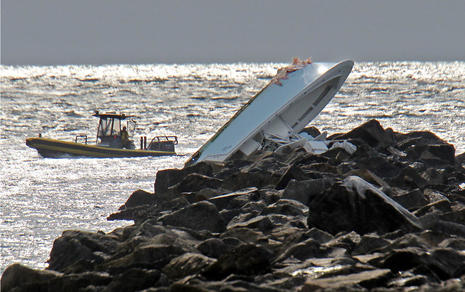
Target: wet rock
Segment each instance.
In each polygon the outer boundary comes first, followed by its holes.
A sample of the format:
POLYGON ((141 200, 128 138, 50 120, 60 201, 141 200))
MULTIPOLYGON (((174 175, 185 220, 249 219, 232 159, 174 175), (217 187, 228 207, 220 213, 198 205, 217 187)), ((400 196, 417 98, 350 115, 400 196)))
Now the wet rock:
POLYGON ((203 201, 188 206, 184 208, 160 218, 164 225, 177 226, 189 228, 195 230, 207 230, 211 232, 220 232, 225 231, 226 225, 218 211, 215 205, 209 202, 203 201))

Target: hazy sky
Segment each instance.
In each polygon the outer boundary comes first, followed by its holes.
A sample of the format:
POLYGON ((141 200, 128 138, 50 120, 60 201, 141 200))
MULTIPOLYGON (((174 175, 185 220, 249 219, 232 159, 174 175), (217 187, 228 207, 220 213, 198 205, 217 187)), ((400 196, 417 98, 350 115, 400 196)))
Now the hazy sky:
POLYGON ((252 0, 169 0, 165 1, 149 0, 1 0, 1 60, 3 64, 103 64, 126 63, 185 63, 290 61, 295 55, 304 58, 311 56, 314 61, 336 61, 348 58, 358 61, 373 60, 465 60, 465 0, 283 0, 256 1, 252 0))

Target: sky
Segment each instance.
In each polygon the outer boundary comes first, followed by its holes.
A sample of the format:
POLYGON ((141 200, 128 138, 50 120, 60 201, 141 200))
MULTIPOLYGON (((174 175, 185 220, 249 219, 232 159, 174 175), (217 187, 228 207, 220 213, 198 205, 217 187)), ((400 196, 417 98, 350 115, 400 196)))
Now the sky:
POLYGON ((347 59, 358 61, 444 61, 465 60, 465 0, 255 0, 166 0, 1 0, 1 64, 34 65, 82 64, 220 63, 243 62, 289 62, 294 57, 311 58, 315 61, 336 61, 347 59))

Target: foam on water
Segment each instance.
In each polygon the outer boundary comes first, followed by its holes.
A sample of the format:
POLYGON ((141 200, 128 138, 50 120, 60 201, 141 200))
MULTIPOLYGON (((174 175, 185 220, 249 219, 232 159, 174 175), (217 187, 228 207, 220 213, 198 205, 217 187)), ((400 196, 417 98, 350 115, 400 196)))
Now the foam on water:
MULTIPOLYGON (((91 66, 0 66, 1 98, 0 167, 0 274, 10 263, 19 262, 34 267, 44 267, 54 240, 66 229, 75 229, 108 232, 119 226, 131 224, 131 222, 107 222, 106 217, 122 205, 134 190, 141 189, 152 191, 156 170, 180 166, 245 103, 271 79, 282 64, 213 64, 209 65, 125 65, 91 66), (139 116, 135 137, 161 135, 178 135, 180 143, 176 151, 184 156, 153 158, 117 159, 42 159, 34 149, 26 148, 25 139, 40 133, 44 136, 72 141, 77 134, 86 133, 93 137, 96 129, 96 120, 91 115, 94 110, 122 112, 139 116)), ((352 73, 341 90, 312 124, 330 134, 347 131, 372 118, 378 119, 385 128, 390 127, 399 132, 422 130, 431 131, 456 146, 458 154, 465 150, 465 62, 433 63, 404 62, 356 63, 352 73)))

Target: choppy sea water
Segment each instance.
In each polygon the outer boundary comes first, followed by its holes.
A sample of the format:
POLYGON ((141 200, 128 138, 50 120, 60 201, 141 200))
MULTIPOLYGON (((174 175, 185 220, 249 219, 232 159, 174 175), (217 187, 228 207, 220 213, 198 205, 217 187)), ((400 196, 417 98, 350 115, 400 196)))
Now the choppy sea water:
MULTIPOLYGON (((239 64, 181 65, 40 66, 0 66, 1 101, 0 154, 0 274, 10 264, 18 262, 37 268, 44 268, 54 240, 65 230, 72 229, 109 232, 117 227, 133 223, 128 221, 108 222, 105 217, 117 210, 135 189, 152 191, 156 172, 160 169, 179 167, 245 103, 275 75, 276 69, 284 65, 275 63, 257 64, 239 64), (95 138, 96 119, 90 115, 96 110, 121 112, 137 116, 136 143, 139 136, 177 135, 180 143, 177 147, 178 156, 156 158, 101 159, 81 158, 44 159, 25 145, 25 138, 39 135, 71 141, 77 135, 83 133, 95 138)), ((398 132, 421 130, 431 131, 456 146, 457 153, 465 152, 465 62, 384 62, 380 63, 356 63, 353 71, 340 91, 325 109, 311 124, 330 134, 347 131, 370 119, 378 119, 385 128, 391 127, 398 132)))

